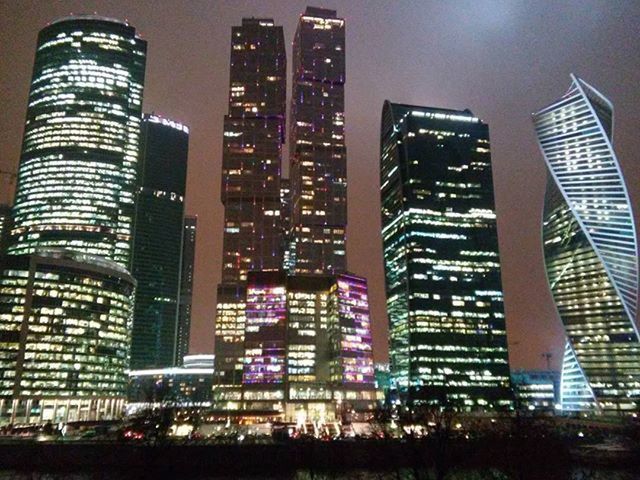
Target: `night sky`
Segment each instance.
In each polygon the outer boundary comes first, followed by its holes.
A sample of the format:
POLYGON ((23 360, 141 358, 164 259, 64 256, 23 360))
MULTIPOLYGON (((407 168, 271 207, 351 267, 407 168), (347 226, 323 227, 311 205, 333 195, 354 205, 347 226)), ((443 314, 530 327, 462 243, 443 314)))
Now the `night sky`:
MULTIPOLYGON (((506 315, 512 368, 544 368, 543 352, 553 352, 552 367, 560 367, 563 330, 551 301, 543 271, 540 225, 546 172, 536 144, 530 114, 558 98, 569 88, 571 71, 593 85, 615 104, 614 147, 620 160, 638 219, 640 160, 640 1, 461 1, 329 1, 310 5, 335 9, 347 22, 346 136, 348 152, 348 186, 349 198, 348 255, 350 270, 369 279, 376 359, 387 359, 387 336, 380 231, 378 161, 380 112, 384 100, 455 109, 467 108, 490 125, 506 315)), ((215 293, 220 273, 223 210, 219 195, 223 118, 227 105, 231 26, 240 24, 242 17, 271 17, 284 28, 289 64, 296 22, 308 3, 297 1, 52 1, 1 0, 0 5, 0 170, 17 170, 37 34, 50 20, 72 13, 93 13, 128 20, 149 43, 143 108, 187 124, 191 127, 187 204, 187 213, 198 214, 197 256, 191 350, 198 353, 212 352, 215 293)), ((0 202, 8 202, 11 188, 5 178, 0 179, 0 202)))

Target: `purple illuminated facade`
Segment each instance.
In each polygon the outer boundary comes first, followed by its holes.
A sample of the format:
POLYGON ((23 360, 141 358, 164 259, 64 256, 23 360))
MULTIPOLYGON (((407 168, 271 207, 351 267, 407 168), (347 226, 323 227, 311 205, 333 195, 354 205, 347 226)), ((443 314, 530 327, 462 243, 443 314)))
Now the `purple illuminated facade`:
POLYGON ((246 411, 262 412, 291 421, 299 419, 301 414, 308 419, 337 419, 347 407, 360 411, 374 408, 376 400, 370 322, 366 280, 349 274, 331 275, 288 275, 282 272, 250 272, 248 276, 246 307, 245 348, 241 408, 246 411))
POLYGON ((332 329, 336 336, 332 340, 337 354, 332 360, 332 380, 347 385, 371 385, 375 382, 372 354, 372 344, 367 285, 365 278, 343 274, 338 276, 334 289, 338 313, 331 317, 338 320, 337 328, 332 329))
POLYGON ((276 272, 264 272, 260 275, 250 275, 250 281, 247 286, 246 306, 245 343, 245 361, 242 381, 244 385, 263 384, 283 384, 285 376, 286 332, 286 290, 283 276, 276 272))

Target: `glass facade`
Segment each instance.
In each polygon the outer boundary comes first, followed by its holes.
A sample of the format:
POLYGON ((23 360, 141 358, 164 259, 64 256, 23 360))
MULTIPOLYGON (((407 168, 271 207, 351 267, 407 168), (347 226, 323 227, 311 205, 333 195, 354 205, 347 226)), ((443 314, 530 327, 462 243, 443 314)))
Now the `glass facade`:
POLYGON ((346 149, 344 135, 345 39, 345 21, 335 15, 337 11, 308 7, 299 21, 293 44, 293 77, 290 116, 291 121, 290 140, 291 237, 288 255, 291 271, 297 273, 312 273, 321 274, 338 273, 346 270, 347 178, 346 149))
POLYGON ((376 400, 371 345, 371 335, 366 280, 346 273, 346 151, 344 141, 344 20, 336 17, 336 11, 308 7, 300 19, 293 46, 293 88, 291 104, 290 155, 291 179, 281 179, 280 165, 285 128, 286 64, 282 27, 275 27, 271 19, 247 19, 232 31, 229 116, 225 117, 223 156, 222 195, 225 212, 222 284, 218 286, 215 341, 216 368, 213 404, 218 408, 248 412, 264 412, 296 421, 302 412, 306 418, 335 418, 341 406, 354 402, 359 409, 371 408, 376 400))
POLYGON ((366 279, 349 274, 331 275, 287 275, 284 271, 274 272, 250 272, 247 286, 246 301, 246 319, 241 408, 250 411, 260 411, 282 416, 289 421, 296 421, 302 414, 305 418, 329 420, 340 416, 340 408, 362 410, 373 409, 376 399, 370 320, 366 279))
POLYGON ((0 421, 4 423, 91 419, 119 414, 125 394, 127 381, 125 371, 128 367, 134 280, 123 267, 106 259, 60 250, 53 250, 32 255, 13 255, 6 257, 0 280, 0 421))
POLYGON ((92 15, 61 18, 39 32, 29 97, 13 214, 14 221, 0 280, 0 375, 3 386, 0 413, 4 422, 29 422, 83 420, 116 417, 121 413, 126 394, 126 372, 129 366, 135 282, 130 273, 141 113, 146 54, 146 44, 127 23, 92 15))
POLYGON ((556 371, 530 370, 519 370, 512 373, 511 377, 516 401, 516 408, 523 410, 537 411, 554 411, 560 400, 560 373, 556 371))
POLYGON ((192 309, 192 307, 196 239, 197 223, 197 216, 186 215, 184 219, 184 226, 182 244, 182 258, 180 284, 180 292, 178 312, 178 324, 176 361, 178 362, 188 354, 189 350, 192 309))
POLYGON ((455 406, 466 410, 511 407, 507 349, 488 127, 470 112, 396 104, 386 101, 382 113, 380 176, 381 188, 383 249, 390 336, 390 367, 393 387, 401 400, 409 404, 422 403, 455 406))
POLYGON ((141 131, 140 158, 138 164, 138 189, 136 204, 132 274, 139 283, 136 292, 131 351, 131 369, 137 369, 173 366, 176 362, 176 343, 178 327, 178 307, 180 291, 181 260, 184 229, 184 201, 185 197, 189 135, 188 126, 152 114, 144 116, 141 131))
POLYGON ((286 335, 287 329, 286 318, 287 304, 286 277, 278 272, 262 272, 255 274, 251 273, 247 287, 246 306, 246 319, 244 349, 244 364, 242 381, 244 398, 276 401, 284 399, 284 395, 286 363, 286 335))
POLYGON ((280 269, 282 261, 282 229, 280 221, 280 184, 282 147, 285 132, 286 60, 283 31, 281 26, 274 26, 272 19, 243 19, 241 26, 232 28, 229 104, 229 112, 224 122, 222 188, 222 199, 225 209, 223 244, 223 282, 229 283, 246 281, 247 271, 280 269))
POLYGON ((65 248, 104 257, 129 267, 136 181, 136 169, 147 43, 137 36, 134 28, 124 23, 99 17, 70 17, 53 22, 39 33, 28 105, 14 208, 13 241, 9 251, 14 254, 34 253, 37 248, 65 248))
POLYGON ((567 93, 554 103, 533 115, 537 137, 548 169, 548 178, 543 217, 543 237, 546 268, 550 289, 567 336, 567 345, 562 375, 562 404, 564 411, 597 409, 606 412, 633 411, 640 402, 640 338, 636 321, 638 282, 637 242, 630 201, 612 145, 613 105, 595 89, 577 77, 572 76, 572 83, 567 93))
POLYGON ((241 389, 243 370, 244 346, 246 315, 245 311, 246 293, 246 284, 219 284, 217 290, 217 296, 215 326, 215 363, 214 401, 227 402, 241 400, 241 389))
POLYGON ((286 82, 286 58, 283 29, 270 19, 244 18, 241 26, 232 27, 230 62, 229 109, 224 121, 223 157, 221 197, 225 212, 224 217, 222 283, 218 287, 217 298, 215 342, 216 362, 216 398, 225 401, 239 398, 241 381, 244 336, 246 281, 250 270, 276 270, 281 268, 283 257, 280 187, 282 147, 285 136, 286 82))

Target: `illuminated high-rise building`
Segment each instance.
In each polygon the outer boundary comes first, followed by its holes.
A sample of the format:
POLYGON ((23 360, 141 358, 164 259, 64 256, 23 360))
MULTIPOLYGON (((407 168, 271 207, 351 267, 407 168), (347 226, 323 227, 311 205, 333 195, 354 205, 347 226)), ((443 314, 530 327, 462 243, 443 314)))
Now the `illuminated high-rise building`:
POLYGON ((115 418, 121 414, 125 399, 129 358, 132 304, 135 281, 121 265, 106 259, 64 250, 49 250, 30 255, 7 255, 0 271, 0 423, 34 423, 115 418))
POLYGON ((178 325, 176 353, 176 366, 188 354, 189 350, 192 310, 193 287, 194 279, 195 256, 197 223, 197 215, 187 215, 184 219, 184 225, 182 245, 182 258, 180 284, 180 291, 178 311, 178 325))
POLYGON ((84 420, 120 416, 126 392, 126 370, 129 366, 135 282, 130 273, 135 196, 146 46, 130 24, 95 16, 76 16, 53 21, 39 33, 29 97, 13 214, 12 233, 0 278, 0 417, 9 422, 84 420))
POLYGON ((508 408, 512 406, 500 269, 488 126, 467 110, 461 111, 397 104, 386 101, 382 112, 380 165, 383 249, 390 334, 390 366, 393 386, 401 399, 410 404, 423 403, 455 406, 464 409, 508 408))
POLYGON ((345 42, 345 21, 335 15, 337 11, 308 7, 299 21, 293 44, 293 73, 290 115, 290 140, 291 240, 288 254, 291 270, 296 273, 338 273, 346 270, 347 179, 347 163, 344 130, 345 42))
POLYGON ((225 205, 223 283, 218 286, 216 324, 214 404, 217 408, 255 412, 290 421, 334 419, 354 408, 360 411, 373 408, 376 400, 367 287, 366 280, 346 273, 346 152, 344 142, 344 20, 337 18, 335 11, 309 7, 300 19, 294 43, 294 66, 290 137, 291 179, 280 179, 280 157, 284 141, 285 57, 282 29, 266 19, 246 20, 232 31, 230 113, 225 119, 222 198, 225 205))
POLYGON ((610 101, 594 88, 579 78, 572 76, 571 86, 565 95, 532 116, 538 140, 547 167, 548 177, 543 218, 543 236, 546 271, 552 295, 567 337, 561 380, 561 403, 564 411, 595 410, 606 412, 636 411, 640 403, 640 338, 636 316, 638 288, 638 256, 636 235, 630 200, 612 144, 613 124, 613 107, 610 101))
POLYGON ((132 274, 137 281, 131 349, 131 369, 141 369, 173 366, 176 362, 176 343, 178 328, 178 308, 180 293, 181 262, 189 135, 189 127, 171 120, 152 114, 144 116, 141 131, 140 158, 138 162, 138 190, 136 200, 136 212, 132 269, 132 274))
POLYGON ((232 28, 229 109, 224 121, 222 196, 224 207, 223 264, 222 279, 223 283, 245 282, 249 270, 271 270, 280 268, 282 261, 280 210, 280 189, 281 159, 285 128, 286 70, 286 60, 284 39, 282 27, 275 26, 271 19, 243 19, 241 26, 232 28))
POLYGON ((375 407, 376 395, 368 298, 366 279, 349 274, 331 275, 287 275, 284 271, 276 272, 250 272, 246 294, 245 352, 242 385, 242 408, 249 411, 260 411, 266 416, 283 418, 287 421, 298 421, 302 418, 317 421, 336 419, 349 410, 369 410, 375 407))
POLYGON ((218 285, 215 340, 216 366, 216 398, 238 400, 241 380, 244 333, 244 300, 247 275, 250 270, 276 270, 281 268, 283 256, 280 192, 281 158, 285 134, 286 87, 286 59, 283 29, 270 19, 242 19, 242 25, 232 28, 230 63, 229 108, 224 120, 223 163, 221 194, 224 212, 222 283, 218 285))
POLYGON ((130 264, 139 134, 147 43, 138 37, 134 27, 118 21, 94 16, 65 17, 52 23, 39 32, 27 112, 14 207, 13 241, 9 251, 14 254, 30 254, 41 248, 65 248, 110 259, 128 268, 130 264))

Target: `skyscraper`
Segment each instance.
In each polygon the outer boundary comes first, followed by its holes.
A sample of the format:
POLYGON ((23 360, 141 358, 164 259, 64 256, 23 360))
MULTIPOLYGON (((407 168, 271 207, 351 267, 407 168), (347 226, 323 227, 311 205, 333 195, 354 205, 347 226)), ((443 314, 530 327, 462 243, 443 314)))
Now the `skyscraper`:
POLYGON ((9 247, 0 276, 0 373, 0 411, 1 421, 65 421, 71 419, 95 419, 120 415, 125 398, 126 374, 129 362, 135 281, 126 270, 130 267, 140 120, 147 43, 138 37, 134 28, 120 21, 94 16, 61 18, 45 27, 38 36, 13 213, 14 223, 9 247))
POLYGON ((134 205, 136 170, 146 53, 146 42, 140 39, 132 26, 115 20, 92 16, 66 17, 51 23, 39 33, 29 99, 14 208, 14 239, 9 253, 20 254, 32 253, 39 248, 64 248, 112 259, 129 269, 134 205))
POLYGON ((221 197, 225 209, 224 220, 222 282, 217 289, 216 329, 215 336, 217 398, 237 400, 241 383, 244 334, 244 302, 247 273, 252 270, 276 270, 281 268, 283 255, 280 194, 281 156, 285 133, 286 86, 286 59, 283 28, 275 25, 272 19, 251 19, 242 19, 242 26, 232 27, 230 62, 229 109, 224 121, 223 162, 221 197))
POLYGON ((409 403, 424 403, 455 406, 465 409, 507 407, 511 405, 506 337, 488 127, 468 110, 460 111, 397 104, 386 101, 382 113, 380 174, 381 186, 383 250, 390 335, 390 358, 392 381, 401 399, 409 403))
POLYGON ((640 338, 636 321, 638 285, 638 256, 636 234, 630 201, 612 144, 613 122, 613 107, 610 101, 589 84, 572 75, 572 82, 567 94, 532 116, 539 143, 548 171, 548 178, 543 219, 543 239, 547 277, 559 316, 564 325, 567 338, 561 384, 561 401, 564 410, 630 411, 636 409, 640 401, 640 338))
POLYGON ((271 270, 280 268, 282 263, 280 211, 280 183, 282 147, 285 129, 286 71, 286 59, 282 27, 274 26, 272 19, 243 19, 242 26, 232 28, 229 111, 224 121, 222 196, 225 211, 223 243, 223 267, 222 278, 224 283, 244 282, 249 270, 271 270))
POLYGON ((290 118, 291 123, 290 134, 291 240, 288 256, 295 273, 325 273, 342 272, 346 270, 347 176, 346 151, 344 135, 345 36, 345 21, 335 15, 337 11, 308 7, 299 21, 293 44, 293 76, 290 118))
POLYGON ((155 115, 144 115, 141 132, 140 157, 138 164, 138 190, 136 200, 136 212, 132 269, 132 274, 139 283, 136 292, 131 351, 131 369, 173 366, 176 361, 176 340, 178 329, 178 305, 180 293, 181 258, 182 252, 184 205, 186 188, 189 130, 186 125, 155 115))
POLYGON ((177 345, 176 364, 181 365, 184 357, 188 354, 190 337, 194 272, 197 223, 197 216, 187 215, 184 219, 182 246, 182 260, 180 282, 180 291, 178 311, 178 322, 177 345))

